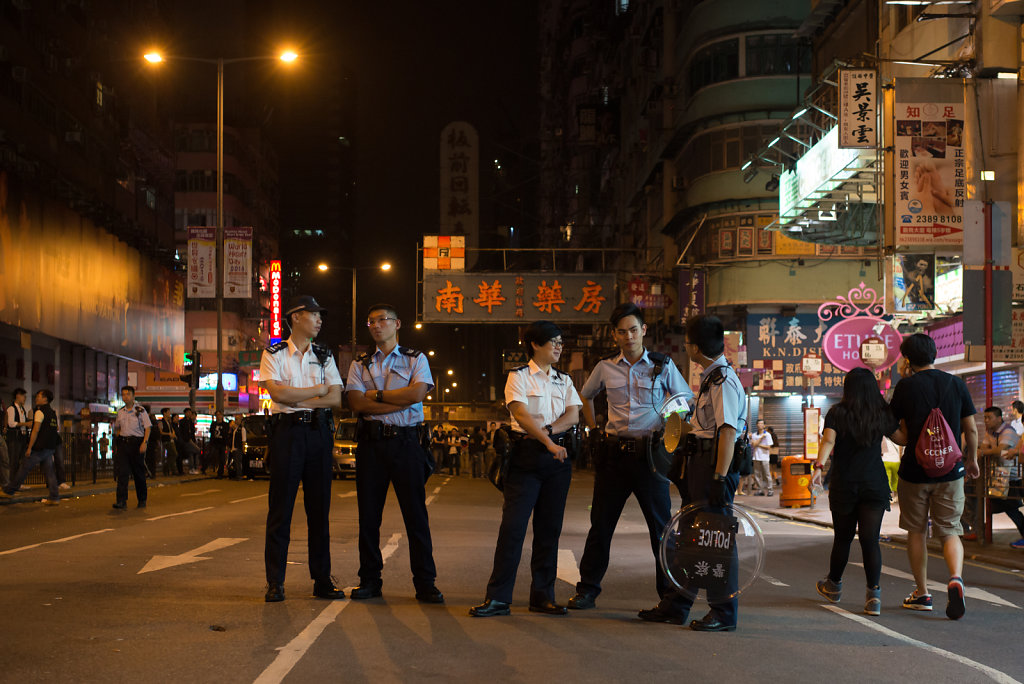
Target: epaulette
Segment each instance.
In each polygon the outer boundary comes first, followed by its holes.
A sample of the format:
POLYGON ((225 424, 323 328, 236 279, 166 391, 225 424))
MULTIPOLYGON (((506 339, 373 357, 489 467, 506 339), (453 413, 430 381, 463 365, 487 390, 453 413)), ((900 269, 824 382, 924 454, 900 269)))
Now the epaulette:
POLYGON ((274 354, 282 350, 282 349, 286 349, 288 345, 287 341, 283 340, 267 347, 266 349, 269 353, 274 354))
POLYGON ((332 353, 328 347, 312 343, 311 346, 314 354, 322 366, 331 357, 332 353))
POLYGON ((362 352, 355 357, 355 361, 362 364, 367 364, 372 357, 372 354, 368 352, 362 352))
POLYGON ((556 377, 559 376, 564 376, 567 378, 569 377, 567 373, 560 371, 556 368, 552 367, 551 370, 555 373, 556 377))
POLYGON ((407 347, 399 346, 398 349, 401 354, 415 358, 421 355, 422 353, 421 351, 407 347))
POLYGON ((726 366, 718 366, 706 377, 702 385, 709 386, 712 384, 716 385, 720 385, 724 383, 726 378, 725 370, 726 366))
POLYGON ((616 350, 604 356, 602 356, 600 360, 610 360, 615 358, 620 355, 620 351, 616 350))
POLYGON ((526 365, 522 365, 517 367, 512 368, 509 372, 516 372, 520 371, 529 367, 527 363, 526 365))

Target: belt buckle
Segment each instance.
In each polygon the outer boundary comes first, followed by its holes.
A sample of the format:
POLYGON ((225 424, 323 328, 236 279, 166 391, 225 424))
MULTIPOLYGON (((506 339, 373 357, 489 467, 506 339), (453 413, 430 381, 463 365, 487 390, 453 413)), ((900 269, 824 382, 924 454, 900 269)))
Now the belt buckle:
POLYGON ((396 437, 398 433, 396 426, 389 424, 385 424, 381 426, 381 436, 388 439, 396 437))

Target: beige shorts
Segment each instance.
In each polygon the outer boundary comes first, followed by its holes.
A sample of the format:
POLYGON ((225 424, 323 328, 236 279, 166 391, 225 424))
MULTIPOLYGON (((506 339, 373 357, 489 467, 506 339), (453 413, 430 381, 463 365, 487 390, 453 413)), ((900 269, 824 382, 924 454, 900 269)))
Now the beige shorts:
POLYGON ((943 537, 964 534, 960 519, 964 509, 965 498, 963 478, 947 482, 917 484, 908 482, 900 477, 897 488, 898 500, 900 510, 899 527, 910 532, 926 533, 929 514, 933 525, 933 535, 943 537))

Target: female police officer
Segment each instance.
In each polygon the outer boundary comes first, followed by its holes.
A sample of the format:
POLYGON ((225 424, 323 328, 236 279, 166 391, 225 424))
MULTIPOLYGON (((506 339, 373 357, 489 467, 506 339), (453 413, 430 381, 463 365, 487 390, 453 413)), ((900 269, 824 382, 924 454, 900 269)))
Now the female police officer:
POLYGON ((536 321, 526 329, 523 340, 531 357, 529 364, 510 371, 505 388, 505 400, 511 414, 513 444, 509 472, 504 485, 504 505, 492 570, 484 603, 469 610, 471 616, 480 617, 509 614, 514 584, 529 519, 532 511, 534 535, 531 563, 532 578, 529 611, 564 616, 567 608, 555 604, 554 599, 558 546, 567 495, 571 480, 571 463, 566 447, 571 429, 577 424, 581 402, 569 376, 553 368, 562 351, 561 329, 549 321, 536 321))

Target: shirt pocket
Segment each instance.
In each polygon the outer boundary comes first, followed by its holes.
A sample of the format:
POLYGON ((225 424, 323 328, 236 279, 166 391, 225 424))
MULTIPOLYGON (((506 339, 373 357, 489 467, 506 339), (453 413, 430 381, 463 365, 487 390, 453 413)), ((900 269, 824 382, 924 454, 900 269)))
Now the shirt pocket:
POLYGON ((616 377, 605 381, 605 387, 609 404, 617 406, 628 406, 629 402, 628 387, 627 382, 625 378, 616 377))
MULTIPOLYGON (((412 370, 410 367, 402 366, 391 368, 384 380, 388 387, 393 388, 409 387, 412 370)), ((385 389, 385 384, 380 386, 385 389)))
POLYGON ((539 420, 544 420, 546 397, 542 389, 527 389, 526 394, 526 398, 527 410, 529 414, 539 420))
POLYGON ((638 407, 649 408, 659 411, 663 402, 663 391, 660 384, 647 375, 636 377, 635 383, 636 387, 635 395, 635 403, 638 407))

